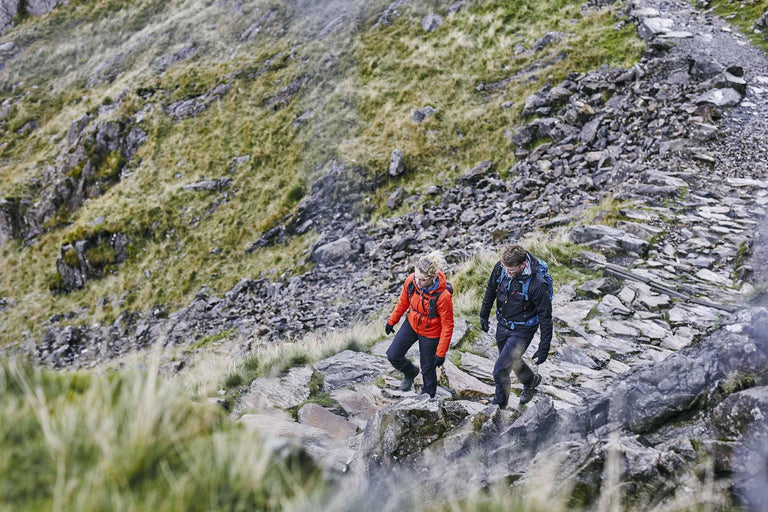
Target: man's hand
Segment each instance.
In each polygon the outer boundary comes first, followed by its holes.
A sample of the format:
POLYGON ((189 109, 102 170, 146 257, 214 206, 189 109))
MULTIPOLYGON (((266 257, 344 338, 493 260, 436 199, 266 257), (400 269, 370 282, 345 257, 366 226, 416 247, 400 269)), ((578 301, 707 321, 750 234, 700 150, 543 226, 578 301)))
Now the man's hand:
POLYGON ((533 356, 534 361, 537 365, 541 365, 542 364, 547 360, 548 356, 548 351, 541 353, 538 350, 533 356))
POLYGON ((386 323, 385 330, 386 334, 388 335, 394 332, 394 326, 388 323, 386 323))
POLYGON ((435 359, 435 366, 437 367, 442 367, 445 361, 445 357, 436 356, 435 359))
POLYGON ((482 330, 487 333, 488 332, 490 327, 489 320, 488 318, 482 318, 481 316, 480 321, 480 325, 482 330))

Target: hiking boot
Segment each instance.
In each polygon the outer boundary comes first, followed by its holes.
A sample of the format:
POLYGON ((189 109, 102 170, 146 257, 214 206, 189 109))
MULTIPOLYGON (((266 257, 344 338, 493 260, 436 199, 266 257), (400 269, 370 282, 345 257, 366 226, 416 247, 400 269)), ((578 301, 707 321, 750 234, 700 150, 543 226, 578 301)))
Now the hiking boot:
POLYGON ((404 376, 400 384, 399 389, 402 391, 407 391, 411 390, 415 377, 409 377, 404 375, 404 376))
POLYGON ((530 385, 524 385, 523 390, 520 396, 519 401, 521 405, 528 403, 533 397, 535 392, 535 388, 540 384, 541 380, 541 375, 535 374, 533 379, 530 385))

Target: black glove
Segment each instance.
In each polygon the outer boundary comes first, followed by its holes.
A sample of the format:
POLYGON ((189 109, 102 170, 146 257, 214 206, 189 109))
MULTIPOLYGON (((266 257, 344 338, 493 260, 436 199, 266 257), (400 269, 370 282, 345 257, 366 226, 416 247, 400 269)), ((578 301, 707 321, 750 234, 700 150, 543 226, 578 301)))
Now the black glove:
POLYGON ((386 334, 388 335, 394 332, 394 326, 388 323, 386 323, 385 330, 386 334))
POLYGON ((435 366, 437 367, 442 367, 445 361, 445 357, 441 357, 436 355, 435 360, 435 366))
POLYGON ((539 365, 543 364, 547 359, 549 354, 548 355, 548 350, 543 352, 539 350, 538 350, 534 353, 533 358, 536 364, 539 365))
POLYGON ((481 316, 480 321, 480 325, 482 330, 487 333, 488 332, 490 327, 489 320, 488 318, 482 318, 481 316))

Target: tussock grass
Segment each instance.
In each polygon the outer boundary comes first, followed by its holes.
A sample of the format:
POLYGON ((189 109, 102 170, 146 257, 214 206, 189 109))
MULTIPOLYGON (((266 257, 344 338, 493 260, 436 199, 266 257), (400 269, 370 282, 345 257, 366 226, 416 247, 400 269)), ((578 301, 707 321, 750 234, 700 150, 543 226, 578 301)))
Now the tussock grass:
POLYGON ((307 461, 295 456, 275 457, 256 436, 230 423, 217 408, 192 404, 171 385, 158 379, 154 370, 116 375, 91 375, 43 372, 10 360, 0 367, 0 495, 4 507, 20 510, 183 510, 272 510, 303 502, 325 489, 320 473, 307 461))

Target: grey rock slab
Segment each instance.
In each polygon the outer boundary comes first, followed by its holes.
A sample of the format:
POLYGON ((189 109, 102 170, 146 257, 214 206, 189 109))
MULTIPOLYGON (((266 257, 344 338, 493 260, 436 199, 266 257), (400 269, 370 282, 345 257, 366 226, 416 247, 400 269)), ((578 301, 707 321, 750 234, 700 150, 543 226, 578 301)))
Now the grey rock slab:
POLYGON ((583 399, 574 393, 568 391, 560 388, 549 385, 541 385, 537 388, 540 393, 545 393, 554 399, 565 403, 571 406, 576 406, 581 405, 584 403, 583 399))
POLYGON ((618 297, 622 302, 623 304, 627 305, 631 305, 635 298, 636 294, 635 290, 626 286, 619 292, 618 297))
POLYGON ((441 401, 423 395, 415 397, 406 398, 378 412, 369 422, 364 432, 361 446, 356 458, 370 471, 385 467, 392 467, 407 457, 419 452, 440 438, 453 427, 447 418, 441 401))
POLYGON ((476 378, 481 379, 487 382, 493 382, 493 369, 495 364, 495 360, 468 352, 465 352, 461 354, 460 368, 476 378))
POLYGON ((487 396, 493 396, 495 388, 483 382, 469 374, 461 370, 447 359, 444 364, 444 371, 451 389, 456 392, 457 396, 462 399, 475 398, 487 396))
POLYGON ((733 283, 728 274, 715 272, 705 268, 700 270, 695 273, 696 277, 705 281, 719 285, 728 286, 732 286, 733 283))
POLYGON ((393 370, 390 363, 384 358, 364 353, 346 350, 335 355, 315 363, 315 369, 324 375, 324 390, 329 391, 360 383, 372 383, 381 375, 393 370))
POLYGON ((367 423, 376 413, 379 409, 389 405, 390 400, 386 399, 381 395, 381 391, 378 387, 370 385, 364 386, 356 386, 354 390, 344 388, 335 390, 331 392, 331 397, 338 402, 340 406, 348 416, 349 421, 364 429, 367 423))
POLYGON ((275 407, 291 408, 306 400, 309 396, 308 384, 312 375, 312 370, 307 367, 300 367, 289 370, 286 375, 278 378, 257 378, 251 384, 248 391, 239 402, 236 411, 262 410, 275 407))
POLYGON ((609 295, 603 296, 603 298, 597 306, 597 310, 601 313, 608 315, 618 315, 627 316, 633 312, 624 305, 620 299, 614 295, 609 295))
POLYGON ((449 346, 452 348, 456 346, 462 342, 467 335, 472 329, 470 323, 465 319, 454 319, 454 328, 449 346))
POLYGON ((706 92, 693 99, 696 104, 709 103, 721 107, 730 107, 738 105, 741 102, 742 96, 739 92, 731 88, 726 88, 722 89, 714 89, 706 92))
POLYGON ((312 260, 318 263, 325 264, 330 264, 348 259, 352 256, 352 245, 350 240, 346 236, 339 239, 322 245, 314 250, 311 257, 312 260))
POLYGON ((685 325, 689 325, 698 329, 706 329, 713 326, 720 319, 720 313, 716 309, 703 306, 684 304, 676 304, 669 312, 668 318, 671 325, 676 326, 685 325))
POLYGON ((659 39, 686 39, 693 38, 694 34, 690 32, 684 31, 668 31, 670 32, 665 32, 658 35, 659 39))
POLYGON ((637 344, 618 338, 610 336, 603 336, 593 335, 589 338, 591 345, 605 351, 615 357, 618 356, 626 356, 638 352, 640 349, 637 344))
POLYGON ((573 330, 577 332, 584 329, 584 324, 589 313, 599 303, 594 300, 586 300, 582 301, 574 301, 564 304, 553 310, 553 315, 554 319, 564 323, 573 330))
POLYGON ((640 337, 641 331, 630 323, 626 321, 620 321, 609 319, 605 319, 600 322, 602 326, 610 335, 624 337, 635 338, 640 337))
POLYGON ((284 446, 287 441, 294 440, 300 444, 320 466, 339 472, 344 472, 350 459, 354 456, 354 451, 346 447, 344 443, 332 437, 324 431, 310 426, 291 421, 282 420, 269 415, 246 414, 239 421, 246 429, 258 432, 265 439, 267 446, 273 449, 279 449, 284 446))
POLYGON ((611 360, 606 367, 606 369, 618 375, 625 373, 632 368, 628 365, 616 360, 611 360))
MULTIPOLYGON (((756 385, 765 385, 768 374, 768 345, 752 337, 751 333, 729 333, 720 331, 714 336, 685 350, 672 354, 664 360, 651 365, 638 366, 620 377, 611 395, 610 417, 635 433, 644 433, 670 420, 674 420, 681 413, 698 406, 700 397, 705 397, 714 392, 724 378, 738 371, 753 374, 756 385)), ((765 329, 758 336, 764 336, 765 329)), ((765 328, 764 321, 760 326, 765 328)))
POLYGON ((351 423, 345 419, 331 412, 319 405, 314 403, 307 403, 298 410, 298 419, 300 423, 308 425, 317 428, 326 432, 332 437, 339 439, 347 439, 353 436, 357 433, 357 426, 351 423))
POLYGON ((597 364, 592 358, 579 348, 569 345, 563 345, 557 348, 557 353, 561 356, 563 360, 571 363, 593 369, 599 368, 597 364))
POLYGON ((663 33, 670 32, 674 23, 672 19, 659 17, 645 17, 638 26, 638 32, 641 37, 647 41, 652 39, 656 36, 663 33))

